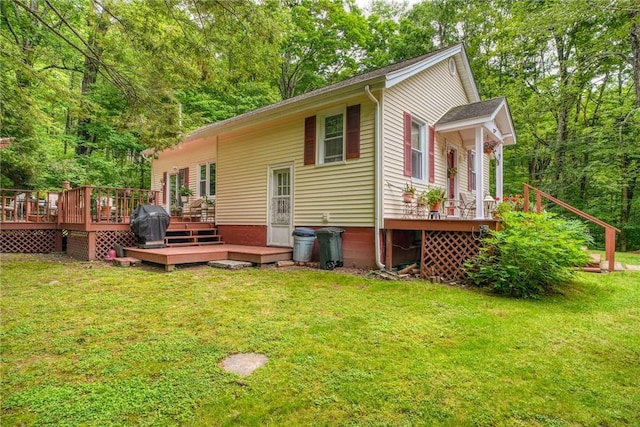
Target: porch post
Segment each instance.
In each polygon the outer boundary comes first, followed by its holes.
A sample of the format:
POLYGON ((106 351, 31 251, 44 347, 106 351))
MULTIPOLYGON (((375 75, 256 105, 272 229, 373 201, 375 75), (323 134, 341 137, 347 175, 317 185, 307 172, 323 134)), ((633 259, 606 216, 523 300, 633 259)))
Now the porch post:
POLYGON ((475 159, 476 181, 476 219, 484 219, 484 192, 485 188, 484 175, 484 163, 483 138, 484 134, 482 126, 477 126, 475 129, 475 159))
POLYGON ((497 160, 496 163, 496 192, 495 197, 497 197, 499 201, 503 201, 503 165, 504 161, 503 156, 503 143, 499 143, 495 149, 495 156, 497 160))

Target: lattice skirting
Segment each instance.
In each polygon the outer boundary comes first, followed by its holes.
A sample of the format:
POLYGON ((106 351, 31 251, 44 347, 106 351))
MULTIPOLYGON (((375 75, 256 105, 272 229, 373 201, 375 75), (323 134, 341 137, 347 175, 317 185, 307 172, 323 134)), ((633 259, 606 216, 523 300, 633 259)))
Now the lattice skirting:
POLYGON ((423 277, 438 277, 446 281, 455 281, 459 279, 461 275, 461 267, 465 261, 479 253, 480 241, 469 232, 451 231, 423 231, 422 238, 421 273, 423 277))
POLYGON ((137 239, 134 233, 130 231, 98 231, 96 234, 96 259, 102 259, 107 256, 108 251, 118 244, 124 247, 131 247, 136 245, 137 239))
POLYGON ((113 248, 117 244, 127 247, 136 246, 137 240, 132 231, 101 231, 95 232, 95 247, 92 248, 90 232, 78 231, 69 231, 67 235, 67 253, 74 258, 81 260, 100 260, 107 256, 108 251, 113 248))
POLYGON ((48 253, 56 251, 56 242, 59 230, 0 230, 0 252, 5 253, 48 253))
POLYGON ((81 231, 67 231, 67 254, 76 259, 87 261, 90 260, 89 245, 89 232, 81 231))

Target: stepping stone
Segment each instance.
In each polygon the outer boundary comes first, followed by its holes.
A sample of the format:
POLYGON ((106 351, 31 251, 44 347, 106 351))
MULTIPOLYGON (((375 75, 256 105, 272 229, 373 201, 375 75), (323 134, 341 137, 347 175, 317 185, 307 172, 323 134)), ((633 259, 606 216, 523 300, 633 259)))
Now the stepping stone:
POLYGON ((141 260, 133 257, 122 257, 120 258, 118 257, 113 259, 114 264, 121 267, 136 266, 140 265, 141 264, 141 260))
MULTIPOLYGON (((616 261, 614 264, 614 271, 624 271, 625 269, 622 263, 616 261)), ((608 261, 604 260, 606 261, 602 261, 601 266, 602 270, 607 271, 609 271, 608 261)))
POLYGON ((257 369, 265 365, 268 360, 267 356, 262 354, 250 353, 245 353, 243 354, 237 354, 229 356, 221 361, 221 367, 226 371, 235 373, 243 377, 247 376, 257 369))
POLYGON ((208 265, 212 267, 219 268, 235 270, 254 266, 251 262, 238 261, 230 260, 218 260, 216 261, 208 261, 208 265))

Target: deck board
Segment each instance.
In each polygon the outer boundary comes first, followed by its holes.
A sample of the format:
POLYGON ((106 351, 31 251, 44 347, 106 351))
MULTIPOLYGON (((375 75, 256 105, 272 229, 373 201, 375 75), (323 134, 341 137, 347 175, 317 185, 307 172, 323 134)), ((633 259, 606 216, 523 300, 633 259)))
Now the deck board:
POLYGON ((152 249, 144 249, 132 247, 124 249, 125 255, 137 258, 144 261, 164 265, 169 270, 177 264, 201 263, 210 261, 223 260, 227 260, 246 261, 258 264, 263 264, 292 259, 292 248, 269 247, 237 245, 229 244, 219 244, 221 245, 199 246, 190 246, 172 247, 152 249))

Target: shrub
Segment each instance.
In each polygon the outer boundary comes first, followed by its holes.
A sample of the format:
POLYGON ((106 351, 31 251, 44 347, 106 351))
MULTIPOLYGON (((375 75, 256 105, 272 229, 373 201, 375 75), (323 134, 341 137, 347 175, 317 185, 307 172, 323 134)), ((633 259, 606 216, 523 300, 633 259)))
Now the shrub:
POLYGON ((558 218, 549 213, 539 214, 507 211, 502 214, 502 230, 493 231, 483 239, 483 245, 478 256, 464 264, 465 282, 470 285, 481 287, 490 287, 499 293, 522 298, 537 296, 571 279, 575 273, 575 267, 587 265, 590 256, 580 248, 592 242, 584 225, 578 221, 571 221, 558 218))

